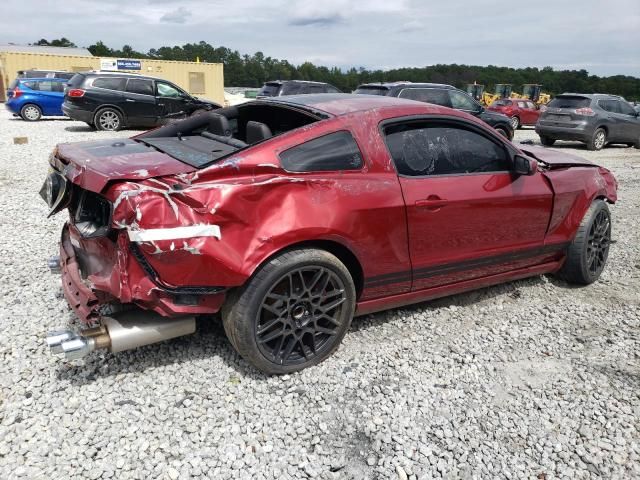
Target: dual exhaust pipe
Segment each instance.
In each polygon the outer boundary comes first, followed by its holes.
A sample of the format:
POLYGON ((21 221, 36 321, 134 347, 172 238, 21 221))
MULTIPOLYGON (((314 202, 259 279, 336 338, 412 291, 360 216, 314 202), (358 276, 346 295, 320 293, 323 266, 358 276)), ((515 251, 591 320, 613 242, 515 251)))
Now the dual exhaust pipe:
POLYGON ((139 347, 194 333, 196 325, 194 316, 167 319, 152 312, 142 311, 131 311, 116 317, 103 317, 101 326, 80 331, 65 329, 56 330, 48 333, 46 341, 51 353, 62 356, 69 361, 81 358, 97 350, 107 350, 114 353, 139 347))

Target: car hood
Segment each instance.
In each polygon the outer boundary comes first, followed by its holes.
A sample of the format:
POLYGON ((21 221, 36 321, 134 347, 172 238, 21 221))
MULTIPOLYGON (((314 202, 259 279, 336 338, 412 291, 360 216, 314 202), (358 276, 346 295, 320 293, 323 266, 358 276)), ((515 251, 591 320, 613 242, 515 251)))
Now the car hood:
POLYGON ((131 139, 108 139, 98 141, 71 143, 58 145, 52 161, 61 163, 60 168, 67 178, 84 189, 99 193, 105 188, 108 182, 116 180, 141 180, 160 176, 193 172, 195 168, 179 161, 149 146, 131 139))
POLYGON ((579 156, 555 150, 537 146, 523 145, 518 145, 523 152, 530 154, 538 160, 552 168, 560 168, 578 166, 596 167, 597 165, 579 156))

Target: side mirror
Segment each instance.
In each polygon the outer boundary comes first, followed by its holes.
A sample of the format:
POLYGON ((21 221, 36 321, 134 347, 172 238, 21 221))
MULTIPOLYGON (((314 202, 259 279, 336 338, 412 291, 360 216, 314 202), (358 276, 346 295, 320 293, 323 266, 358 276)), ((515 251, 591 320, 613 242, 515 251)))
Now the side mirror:
POLYGON ((526 157, 522 155, 516 155, 513 160, 513 170, 516 174, 529 176, 535 174, 537 170, 537 161, 533 159, 526 157))

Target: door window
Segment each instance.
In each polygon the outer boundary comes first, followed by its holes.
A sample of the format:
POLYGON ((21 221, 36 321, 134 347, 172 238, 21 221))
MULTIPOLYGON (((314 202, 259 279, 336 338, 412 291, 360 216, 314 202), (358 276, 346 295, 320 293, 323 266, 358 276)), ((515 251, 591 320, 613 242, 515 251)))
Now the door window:
POLYGON ((362 159, 360 151, 355 141, 350 133, 345 130, 322 136, 286 150, 279 155, 282 165, 289 172, 301 172, 347 170, 361 169, 362 165, 362 159))
POLYGON ((153 82, 151 80, 143 79, 134 79, 130 78, 127 82, 126 91, 132 93, 154 96, 153 82))
POLYGON ((400 91, 399 97, 443 106, 451 107, 448 91, 434 88, 407 88, 400 91))
POLYGON ((465 94, 454 90, 450 90, 449 93, 452 108, 460 110, 471 111, 477 111, 478 109, 476 102, 472 100, 472 98, 465 94))
POLYGON ((508 154, 504 146, 476 132, 458 125, 429 123, 414 123, 389 126, 385 131, 386 142, 399 174, 409 176, 449 175, 488 172, 509 171, 510 162, 508 154))
POLYGON ((171 85, 163 82, 157 82, 157 94, 161 97, 179 98, 183 95, 178 89, 171 85))

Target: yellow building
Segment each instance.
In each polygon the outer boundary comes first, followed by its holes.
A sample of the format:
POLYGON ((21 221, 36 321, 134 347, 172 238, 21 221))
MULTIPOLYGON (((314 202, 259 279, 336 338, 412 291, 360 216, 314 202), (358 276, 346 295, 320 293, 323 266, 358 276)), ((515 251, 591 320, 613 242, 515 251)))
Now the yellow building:
POLYGON ((125 73, 137 73, 164 79, 173 82, 191 94, 224 105, 224 92, 223 63, 210 63, 118 58, 92 57, 86 49, 68 49, 61 47, 44 47, 5 45, 0 45, 0 101, 4 101, 7 87, 16 77, 18 71, 34 69, 45 70, 62 70, 72 72, 91 70, 121 71, 125 73))

